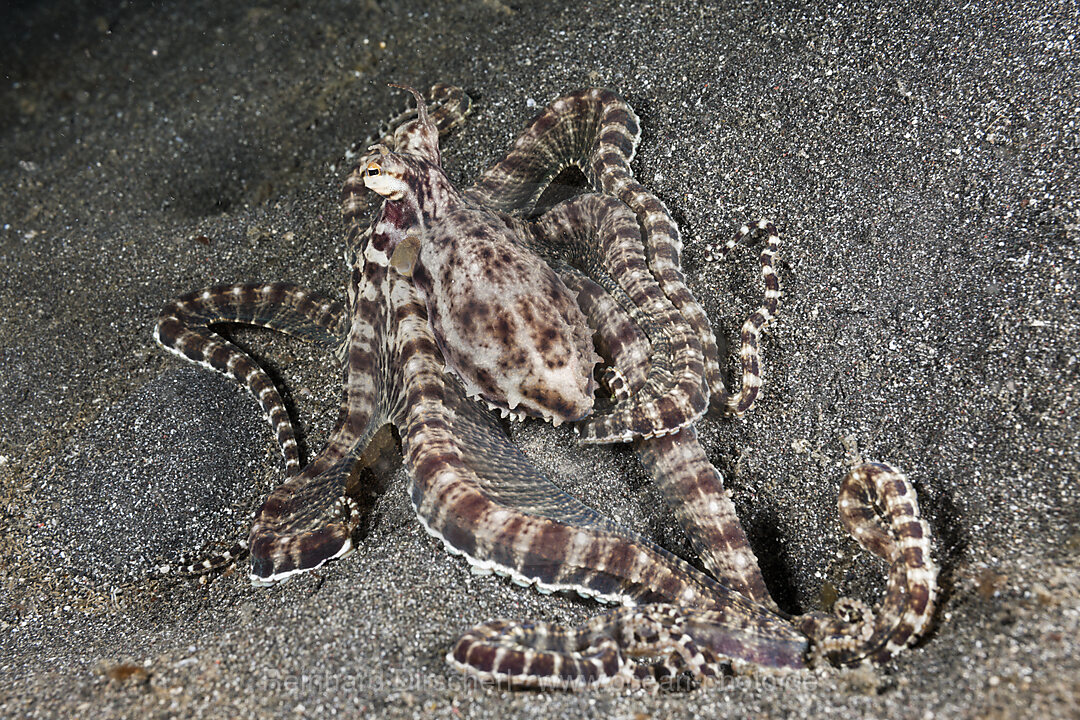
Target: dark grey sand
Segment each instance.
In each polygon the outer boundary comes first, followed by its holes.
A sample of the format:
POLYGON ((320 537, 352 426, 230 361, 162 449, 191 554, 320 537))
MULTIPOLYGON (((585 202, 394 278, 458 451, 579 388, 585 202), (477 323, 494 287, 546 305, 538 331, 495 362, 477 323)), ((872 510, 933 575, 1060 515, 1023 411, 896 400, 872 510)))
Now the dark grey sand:
MULTIPOLYGON (((1075 5, 1022 2, 871 7, 740 5, 488 2, 191 3, 15 2, 0 21, 0 358, 0 490, 3 512, 0 607, 0 715, 7 717, 328 717, 793 716, 864 717, 1062 717, 1080 713, 1080 470, 1077 453, 1080 46, 1075 5), (751 252, 721 263, 710 254, 741 222, 767 215, 782 228, 783 311, 764 344, 767 389, 745 421, 702 421, 702 442, 729 484, 772 590, 790 612, 819 608, 828 589, 874 601, 882 590, 882 568, 847 539, 836 518, 835 493, 852 451, 908 470, 937 539, 942 603, 928 638, 884 667, 810 672, 780 680, 742 676, 716 688, 669 695, 516 693, 469 687, 441 659, 464 627, 497 616, 578 622, 598 611, 592 603, 528 592, 497 579, 475 577, 422 531, 407 502, 402 469, 377 479, 352 557, 282 586, 255 590, 242 567, 208 584, 153 576, 153 568, 192 550, 242 537, 260 500, 282 478, 281 462, 255 401, 220 377, 185 365, 151 345, 152 320, 166 298, 213 282, 286 279, 341 297, 344 278, 337 201, 346 150, 402 106, 389 81, 423 87, 440 80, 464 86, 476 99, 472 121, 445 146, 449 172, 464 183, 492 161, 542 105, 577 86, 607 85, 620 91, 640 113, 645 134, 634 171, 669 205, 685 230, 685 273, 721 335, 730 339, 761 294, 751 252)), ((514 436, 560 484, 683 555, 689 546, 626 448, 577 449, 568 430, 526 424, 514 436)), ((324 441, 336 409, 337 372, 317 352, 263 332, 234 335, 278 372, 311 451, 324 441)))

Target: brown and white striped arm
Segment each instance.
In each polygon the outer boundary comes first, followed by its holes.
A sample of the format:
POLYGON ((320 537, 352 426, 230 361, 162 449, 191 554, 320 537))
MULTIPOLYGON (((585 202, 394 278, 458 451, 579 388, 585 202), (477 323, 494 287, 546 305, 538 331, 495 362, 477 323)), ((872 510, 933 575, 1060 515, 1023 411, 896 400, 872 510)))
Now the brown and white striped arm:
POLYGON ((775 271, 775 260, 780 244, 779 234, 772 222, 762 219, 750 226, 744 224, 725 245, 720 254, 721 259, 725 258, 733 249, 747 238, 758 234, 766 236, 765 246, 761 252, 759 260, 764 288, 764 298, 762 304, 744 323, 741 329, 739 354, 741 374, 740 388, 733 394, 729 393, 723 382, 721 369, 715 364, 707 364, 707 375, 711 388, 712 408, 740 417, 752 408, 760 394, 763 373, 760 355, 760 338, 764 327, 776 318, 781 294, 778 276, 775 271))
POLYGON ((537 220, 534 227, 541 239, 586 274, 596 279, 610 279, 631 301, 639 323, 650 342, 651 349, 646 382, 634 393, 633 398, 579 422, 576 427, 583 442, 592 443, 628 442, 634 439, 670 434, 691 423, 707 410, 708 395, 702 393, 703 359, 699 338, 655 282, 648 266, 637 217, 623 204, 610 196, 586 194, 557 205, 537 220), (653 364, 651 358, 663 359, 663 363, 653 364))
POLYGON ((516 140, 511 151, 465 192, 477 202, 512 214, 527 215, 558 173, 570 165, 579 167, 598 191, 617 197, 629 206, 646 231, 639 241, 649 269, 642 279, 660 288, 682 317, 678 324, 656 323, 656 331, 667 337, 653 337, 649 368, 658 379, 670 362, 670 371, 664 388, 652 388, 632 400, 643 409, 637 413, 626 407, 604 420, 588 421, 581 426, 582 440, 597 442, 629 439, 640 434, 624 422, 630 415, 647 436, 676 431, 701 415, 709 395, 702 367, 710 346, 715 357, 715 342, 703 313, 686 289, 678 269, 680 242, 677 227, 664 206, 634 181, 629 165, 639 136, 638 121, 631 108, 610 90, 588 89, 561 97, 545 109, 516 140), (656 427, 657 407, 662 407, 673 424, 656 427), (687 391, 693 376, 697 379, 695 390, 687 391), (694 408, 689 416, 676 408, 694 408))
POLYGON ((225 375, 247 388, 258 401, 274 432, 285 461, 287 475, 299 473, 300 465, 294 430, 281 397, 269 376, 243 351, 209 328, 217 323, 237 323, 263 327, 292 335, 332 350, 344 339, 346 317, 343 306, 336 301, 288 283, 242 283, 214 286, 183 295, 168 302, 160 314, 153 333, 154 340, 164 348, 184 359, 225 375))
POLYGON ((908 479, 893 467, 882 462, 857 466, 845 478, 840 489, 838 505, 843 525, 861 546, 889 564, 887 587, 881 605, 872 612, 859 602, 838 601, 835 615, 812 613, 797 619, 799 625, 815 643, 815 651, 835 662, 849 664, 867 660, 882 664, 923 635, 931 622, 936 598, 937 567, 931 556, 931 534, 926 521, 921 517, 915 491, 908 479))

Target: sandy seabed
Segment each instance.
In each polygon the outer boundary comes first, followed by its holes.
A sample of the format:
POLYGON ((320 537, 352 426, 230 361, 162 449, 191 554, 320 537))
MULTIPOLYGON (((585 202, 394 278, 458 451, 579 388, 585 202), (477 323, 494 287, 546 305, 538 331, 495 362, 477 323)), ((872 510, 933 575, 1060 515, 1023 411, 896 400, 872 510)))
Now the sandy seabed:
MULTIPOLYGON (((0 27, 0 508, 0 715, 7 717, 668 717, 993 718, 1080 715, 1080 467, 1077 450, 1080 51, 1072 3, 807 4, 318 2, 293 4, 98 2, 9 3, 0 27), (204 584, 153 573, 183 553, 245 535, 254 508, 283 475, 280 460, 255 401, 225 380, 177 361, 151 344, 152 321, 166 298, 218 281, 287 280, 341 297, 345 279, 337 199, 349 148, 402 106, 390 81, 425 87, 438 80, 463 86, 476 99, 470 122, 445 143, 447 170, 464 184, 492 162, 541 106, 574 87, 605 85, 619 91, 640 114, 644 133, 634 172, 673 210, 685 235, 684 271, 721 337, 731 339, 761 293, 750 252, 720 263, 712 252, 743 222, 767 215, 781 227, 782 313, 764 341, 766 392, 744 421, 702 420, 701 441, 728 483, 774 596, 790 612, 819 608, 828 589, 873 601, 882 593, 882 568, 846 537, 837 520, 834 497, 851 449, 907 470, 935 536, 942 594, 933 629, 921 643, 883 667, 730 678, 715 687, 668 694, 519 692, 468 683, 442 661, 463 628, 497 616, 578 622, 598 612, 593 603, 525 591, 497 578, 475 576, 422 531, 409 504, 400 467, 376 476, 353 556, 276 588, 252 588, 244 566, 204 584)), ((569 429, 526 423, 513 438, 556 481, 590 504, 686 557, 690 546, 627 448, 578 448, 569 429)), ((263 332, 239 330, 231 335, 276 371, 311 452, 321 446, 336 413, 338 372, 318 351, 263 332)))

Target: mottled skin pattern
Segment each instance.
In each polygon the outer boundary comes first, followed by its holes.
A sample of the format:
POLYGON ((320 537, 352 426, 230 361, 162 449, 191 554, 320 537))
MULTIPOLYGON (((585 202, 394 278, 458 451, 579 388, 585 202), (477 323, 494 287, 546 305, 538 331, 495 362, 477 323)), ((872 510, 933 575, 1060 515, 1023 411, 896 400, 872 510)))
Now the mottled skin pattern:
MULTIPOLYGON (((886 464, 855 467, 840 486, 841 521, 861 545, 888 563, 887 592, 876 612, 858 601, 838 601, 835 614, 789 616, 770 597, 720 476, 699 445, 693 423, 709 407, 738 416, 752 407, 761 386, 759 332, 776 312, 781 291, 772 264, 780 240, 769 222, 741 228, 724 252, 754 232, 767 238, 761 256, 765 301, 743 326, 740 351, 742 383, 734 394, 722 382, 717 346, 707 320, 682 280, 678 229, 663 204, 634 180, 629 165, 638 137, 638 121, 630 107, 607 89, 582 90, 557 100, 533 121, 505 157, 462 193, 442 173, 437 137, 462 120, 469 101, 458 88, 433 87, 431 111, 404 116, 349 176, 342 195, 350 270, 347 307, 287 284, 216 286, 175 299, 164 308, 154 335, 166 349, 237 379, 257 396, 278 435, 288 477, 263 503, 249 536, 253 584, 269 585, 348 553, 358 515, 344 491, 349 472, 379 429, 391 422, 399 432, 414 505, 423 527, 481 572, 493 572, 544 592, 571 591, 620 606, 576 628, 501 619, 466 631, 447 657, 452 666, 477 678, 529 687, 656 686, 684 673, 704 682, 731 667, 788 672, 820 659, 843 663, 883 662, 924 633, 933 610, 936 574, 929 533, 908 480, 886 464), (495 407, 566 421, 589 412, 574 425, 583 442, 630 442, 694 545, 706 573, 585 506, 546 479, 510 442, 471 392, 495 407), (330 441, 310 463, 301 467, 289 418, 271 381, 247 356, 209 328, 216 322, 242 322, 287 332, 335 351, 344 366, 341 410, 330 441), (556 176, 571 164, 582 171, 593 190, 545 210, 536 204, 556 176), (601 374, 612 397, 593 396, 591 334, 605 363, 601 374), (363 224, 369 187, 385 198, 374 222, 363 224), (529 382, 544 387, 543 400, 526 405, 529 382), (567 364, 548 368, 553 343, 558 343, 567 364)), ((235 558, 237 548, 206 567, 235 558)))
POLYGON ((418 96, 420 118, 415 122, 408 153, 394 153, 384 146, 375 146, 376 153, 362 160, 365 186, 388 198, 374 224, 373 247, 387 255, 395 269, 412 280, 425 304, 428 320, 446 365, 463 381, 468 396, 479 396, 506 415, 516 411, 556 422, 579 420, 593 410, 593 367, 600 359, 593 350, 592 335, 573 295, 545 263, 518 240, 531 226, 482 207, 465 198, 442 172, 436 127, 429 123, 422 100, 418 96))

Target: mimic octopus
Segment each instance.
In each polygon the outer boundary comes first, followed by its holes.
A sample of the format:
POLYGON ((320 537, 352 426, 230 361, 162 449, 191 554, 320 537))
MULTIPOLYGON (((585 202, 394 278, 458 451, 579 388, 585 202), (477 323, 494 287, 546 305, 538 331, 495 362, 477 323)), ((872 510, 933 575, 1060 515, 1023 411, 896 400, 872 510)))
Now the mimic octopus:
POLYGON ((557 99, 534 119, 506 155, 466 190, 457 189, 443 172, 438 138, 463 120, 471 102, 461 89, 438 84, 430 92, 430 110, 416 90, 417 108, 402 115, 348 176, 342 194, 350 276, 347 305, 287 283, 218 285, 169 301, 153 333, 162 347, 233 378, 254 393, 277 435, 288 477, 260 506, 247 542, 190 570, 215 567, 249 549, 253 584, 270 585, 348 554, 360 511, 345 491, 349 474, 377 431, 391 423, 398 431, 417 516, 428 532, 483 573, 492 572, 543 592, 568 591, 618 606, 577 627, 507 620, 491 621, 466 631, 446 657, 450 665, 479 680, 528 687, 655 687, 687 674, 703 683, 733 669, 794 670, 825 660, 840 664, 883 662, 924 633, 934 610, 936 573, 929 532, 908 479, 887 464, 858 465, 843 481, 838 495, 841 520, 859 544, 888 563, 888 582, 879 608, 843 598, 830 613, 790 615, 773 602, 721 479, 698 442, 694 424, 707 410, 740 416, 755 403, 761 384, 758 336, 776 311, 781 290, 772 263, 780 241, 770 222, 741 228, 725 246, 725 254, 748 236, 765 236, 760 261, 766 297, 741 330, 741 387, 730 392, 723 381, 715 336, 680 272, 680 232, 665 205, 635 180, 629 165, 640 137, 633 109, 609 89, 584 89, 557 99), (508 439, 491 408, 507 417, 572 422, 582 443, 630 443, 689 537, 707 573, 574 499, 546 478, 508 439), (340 411, 330 440, 311 462, 302 467, 292 425, 273 381, 249 356, 210 328, 216 323, 244 323, 288 333, 335 352, 343 367, 340 411), (585 176, 589 190, 551 206, 546 192, 562 171, 573 166, 585 176), (364 222, 368 190, 381 196, 382 204, 370 225, 364 222))

